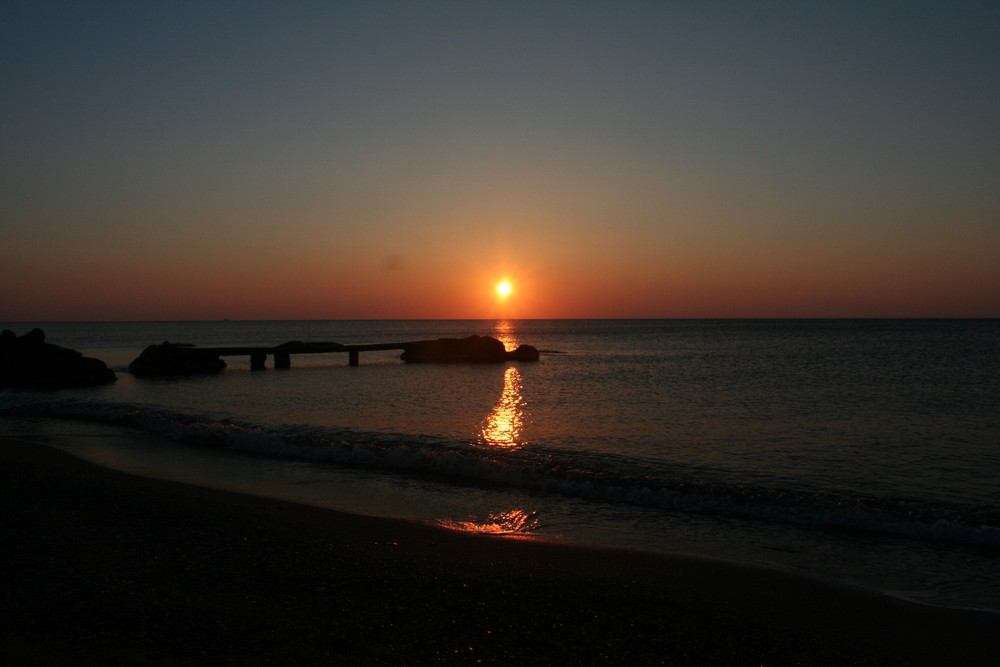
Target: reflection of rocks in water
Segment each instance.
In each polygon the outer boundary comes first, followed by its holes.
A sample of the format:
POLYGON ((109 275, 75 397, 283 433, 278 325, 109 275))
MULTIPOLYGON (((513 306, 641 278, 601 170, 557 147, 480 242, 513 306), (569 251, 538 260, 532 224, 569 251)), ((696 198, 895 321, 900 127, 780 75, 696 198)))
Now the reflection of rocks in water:
POLYGON ((0 336, 0 386, 19 388, 52 388, 86 386, 110 383, 116 381, 116 375, 103 361, 86 357, 74 350, 46 343, 44 331, 36 328, 19 338, 13 331, 4 330, 0 336))
POLYGON ((409 363, 431 362, 448 363, 497 363, 510 360, 523 361, 538 361, 538 351, 530 345, 521 345, 516 350, 508 352, 500 341, 492 337, 473 335, 463 339, 447 338, 407 343, 400 358, 409 363))

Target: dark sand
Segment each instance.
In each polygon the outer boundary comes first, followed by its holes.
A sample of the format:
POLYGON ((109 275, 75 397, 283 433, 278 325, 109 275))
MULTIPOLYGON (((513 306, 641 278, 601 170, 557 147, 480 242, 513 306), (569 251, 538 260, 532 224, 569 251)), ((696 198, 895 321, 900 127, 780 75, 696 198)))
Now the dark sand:
POLYGON ((702 561, 460 534, 406 522, 372 518, 132 476, 94 466, 47 447, 0 440, 3 515, 1 657, 2 664, 426 664, 430 663, 752 665, 995 665, 1000 655, 1000 616, 923 607, 864 592, 828 586, 772 572, 702 561))

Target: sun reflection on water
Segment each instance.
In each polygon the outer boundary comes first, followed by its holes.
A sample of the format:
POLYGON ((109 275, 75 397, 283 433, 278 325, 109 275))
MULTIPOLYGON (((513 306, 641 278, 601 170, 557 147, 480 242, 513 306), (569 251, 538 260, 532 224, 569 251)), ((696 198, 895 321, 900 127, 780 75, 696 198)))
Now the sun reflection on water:
POLYGON ((486 418, 480 431, 478 441, 480 445, 502 448, 511 448, 523 445, 521 432, 524 420, 524 401, 521 391, 522 386, 520 373, 516 367, 510 365, 505 372, 503 390, 500 399, 492 411, 486 418))
POLYGON ((509 511, 489 514, 489 520, 480 522, 472 521, 459 521, 443 520, 438 523, 443 527, 462 532, 497 535, 525 535, 534 531, 540 527, 536 512, 528 512, 521 510, 511 510, 509 511))
POLYGON ((506 350, 511 351, 516 349, 519 343, 514 329, 513 324, 510 320, 501 319, 496 321, 492 336, 504 344, 506 350))

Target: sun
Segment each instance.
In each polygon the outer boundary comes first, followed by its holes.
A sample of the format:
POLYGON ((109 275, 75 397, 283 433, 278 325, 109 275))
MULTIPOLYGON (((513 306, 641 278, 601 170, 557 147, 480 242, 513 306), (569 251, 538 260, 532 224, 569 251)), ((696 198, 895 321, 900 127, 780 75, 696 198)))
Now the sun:
POLYGON ((496 288, 497 294, 502 298, 504 298, 511 294, 512 288, 509 282, 504 281, 497 284, 496 288))

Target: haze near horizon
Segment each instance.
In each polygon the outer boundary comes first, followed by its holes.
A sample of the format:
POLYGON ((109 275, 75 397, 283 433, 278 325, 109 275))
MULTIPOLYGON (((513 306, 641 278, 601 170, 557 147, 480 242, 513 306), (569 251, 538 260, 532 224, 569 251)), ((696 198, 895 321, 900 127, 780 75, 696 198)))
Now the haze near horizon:
POLYGON ((3 2, 0 115, 0 247, 0 321, 94 320, 703 317, 1000 317, 1000 6, 997 2, 754 3, 254 2, 3 2))

